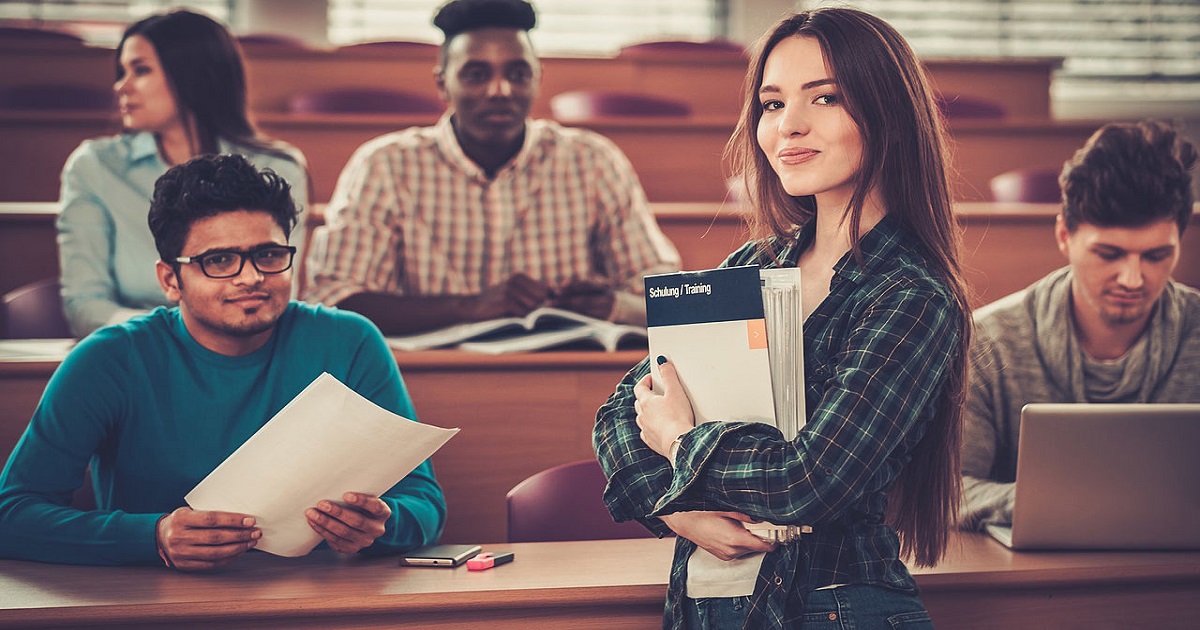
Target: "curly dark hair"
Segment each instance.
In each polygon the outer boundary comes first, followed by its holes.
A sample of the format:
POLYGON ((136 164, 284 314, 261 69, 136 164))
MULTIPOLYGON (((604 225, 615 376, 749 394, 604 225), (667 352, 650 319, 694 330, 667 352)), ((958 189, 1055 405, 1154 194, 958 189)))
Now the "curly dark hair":
POLYGON ((291 186, 280 176, 270 169, 258 170, 241 155, 205 155, 171 168, 156 181, 148 217, 148 224, 161 259, 177 267, 173 261, 181 254, 192 225, 198 220, 237 210, 263 211, 270 214, 288 237, 297 221, 298 212, 291 195, 291 186))
POLYGON ((451 0, 439 8, 433 19, 433 25, 443 32, 444 38, 440 53, 442 67, 446 64, 448 44, 459 34, 481 28, 509 28, 527 32, 536 26, 536 14, 532 5, 524 0, 451 0))
POLYGON ((1082 223, 1105 227, 1139 227, 1173 218, 1182 234, 1193 214, 1193 197, 1190 171, 1195 167, 1198 158, 1196 148, 1169 125, 1160 121, 1148 120, 1134 123, 1110 123, 1097 130, 1064 166, 1059 181, 1063 191, 1063 216, 1067 229, 1072 232, 1082 223))
POLYGON ((532 29, 536 24, 536 15, 532 5, 524 0, 452 0, 440 7, 433 19, 433 25, 443 32, 447 42, 462 32, 488 27, 509 28, 525 31, 532 29))

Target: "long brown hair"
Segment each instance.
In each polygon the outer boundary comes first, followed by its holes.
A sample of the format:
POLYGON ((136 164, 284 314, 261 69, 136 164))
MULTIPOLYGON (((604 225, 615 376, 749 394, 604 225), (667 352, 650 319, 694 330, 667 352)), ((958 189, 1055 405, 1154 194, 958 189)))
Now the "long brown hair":
POLYGON ((958 258, 961 235, 951 210, 944 123, 925 72, 904 39, 887 23, 865 12, 841 8, 828 8, 799 13, 784 19, 763 37, 751 63, 745 86, 746 101, 726 153, 735 175, 745 184, 754 212, 751 219, 755 234, 771 234, 786 241, 794 238, 797 227, 812 219, 817 211, 814 196, 793 197, 787 194, 758 143, 757 131, 762 112, 759 96, 767 57, 778 43, 789 37, 809 37, 819 42, 852 119, 858 127, 863 143, 862 159, 847 212, 854 256, 861 259, 859 244, 862 210, 869 193, 878 190, 888 213, 911 233, 963 313, 958 348, 938 398, 936 415, 891 489, 887 518, 899 533, 902 551, 924 567, 934 565, 945 551, 950 530, 955 522, 961 497, 960 444, 971 323, 968 297, 958 258))
POLYGON ((121 50, 129 37, 136 35, 143 37, 154 47, 182 120, 194 122, 196 137, 188 140, 199 145, 190 147, 195 155, 216 153, 221 139, 243 146, 294 159, 292 155, 259 133, 248 116, 247 89, 244 66, 239 46, 226 28, 215 20, 203 14, 183 9, 148 16, 127 27, 117 48, 116 74, 119 80, 123 71, 119 62, 121 50))

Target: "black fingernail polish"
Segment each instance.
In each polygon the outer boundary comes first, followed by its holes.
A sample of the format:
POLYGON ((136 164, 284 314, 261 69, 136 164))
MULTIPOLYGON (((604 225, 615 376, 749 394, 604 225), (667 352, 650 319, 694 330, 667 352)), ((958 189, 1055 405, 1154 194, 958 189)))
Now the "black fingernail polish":
POLYGON ((659 355, 656 360, 659 365, 663 365, 667 362, 667 358, 665 356, 659 355))

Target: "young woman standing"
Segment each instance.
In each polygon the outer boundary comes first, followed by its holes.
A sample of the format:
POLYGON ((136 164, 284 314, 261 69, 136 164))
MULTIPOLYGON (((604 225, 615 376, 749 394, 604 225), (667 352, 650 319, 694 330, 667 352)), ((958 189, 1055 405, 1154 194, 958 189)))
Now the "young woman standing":
POLYGON ((958 240, 947 183, 943 124, 923 69, 903 39, 884 21, 854 9, 821 9, 786 17, 767 34, 751 66, 747 101, 730 146, 749 193, 756 225, 769 235, 732 253, 725 265, 795 266, 801 268, 807 423, 796 437, 759 423, 717 422, 695 426, 692 410, 669 357, 657 357, 663 379, 651 382, 647 361, 633 368, 598 414, 593 444, 610 481, 604 498, 617 521, 637 519, 659 534, 679 534, 667 601, 666 628, 823 628, 930 627, 930 622, 902 557, 930 566, 942 556, 960 497, 959 445, 970 316, 957 259, 958 240), (743 527, 748 520, 812 527, 812 532, 779 544, 763 541, 743 527))

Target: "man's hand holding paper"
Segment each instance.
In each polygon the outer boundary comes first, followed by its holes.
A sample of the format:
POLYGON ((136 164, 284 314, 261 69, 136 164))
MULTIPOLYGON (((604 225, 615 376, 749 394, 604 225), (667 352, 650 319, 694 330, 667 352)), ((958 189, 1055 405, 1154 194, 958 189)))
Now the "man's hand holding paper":
POLYGON ((170 567, 183 571, 202 571, 214 569, 228 564, 246 551, 255 547, 263 532, 255 526, 255 519, 249 515, 215 511, 196 511, 189 507, 180 507, 159 520, 156 529, 156 542, 163 561, 170 567))
POLYGON ((356 492, 348 492, 343 495, 343 504, 323 499, 313 508, 308 509, 305 513, 309 526, 325 540, 333 550, 344 553, 355 553, 373 544, 375 540, 385 532, 387 519, 391 514, 391 509, 379 497, 356 492))
POLYGON ((323 373, 184 497, 194 509, 251 514, 262 534, 254 548, 288 557, 303 556, 324 539, 337 551, 358 552, 384 534, 391 510, 379 497, 434 453, 459 430, 416 423, 377 406, 329 375, 323 373))

